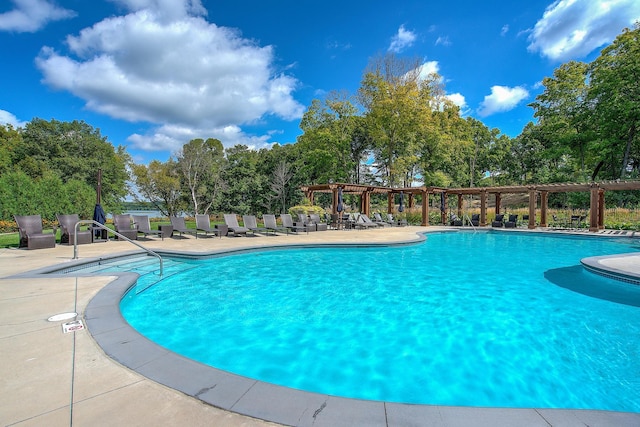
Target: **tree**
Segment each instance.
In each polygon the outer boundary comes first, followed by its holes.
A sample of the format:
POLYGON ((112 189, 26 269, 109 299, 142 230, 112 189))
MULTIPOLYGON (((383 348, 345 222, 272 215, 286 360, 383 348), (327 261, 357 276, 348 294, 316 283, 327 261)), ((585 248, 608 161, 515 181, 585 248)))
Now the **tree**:
POLYGON ((180 178, 175 161, 170 160, 165 163, 155 160, 151 161, 148 166, 142 165, 132 165, 132 175, 139 193, 134 196, 137 201, 150 201, 156 209, 160 211, 164 216, 177 216, 184 208, 184 204, 182 195, 180 178))
POLYGON ((640 47, 640 22, 636 22, 633 30, 626 29, 616 38, 612 44, 603 49, 600 56, 590 65, 591 77, 590 81, 589 100, 593 107, 602 144, 598 150, 605 155, 609 177, 614 179, 624 177, 630 164, 637 169, 640 165, 640 141, 639 137, 640 123, 640 47))
POLYGON ((73 179, 85 182, 93 188, 97 188, 97 169, 103 169, 102 184, 102 202, 106 210, 118 211, 121 201, 129 192, 127 181, 129 177, 126 167, 130 159, 123 146, 115 148, 99 131, 83 121, 61 122, 54 119, 50 121, 35 118, 21 130, 22 142, 15 147, 16 166, 34 179, 42 178, 48 171, 52 171, 65 183, 73 179))
POLYGON ((293 171, 289 163, 282 159, 277 165, 274 171, 271 186, 272 191, 275 193, 277 198, 282 205, 282 212, 286 212, 286 207, 287 197, 289 189, 288 186, 293 175, 293 171))
POLYGON ((223 184, 221 175, 224 159, 224 150, 221 142, 217 139, 208 138, 206 141, 202 139, 194 139, 184 145, 181 151, 177 156, 177 167, 181 174, 182 179, 190 198, 190 202, 196 215, 201 211, 206 214, 219 196, 223 184))

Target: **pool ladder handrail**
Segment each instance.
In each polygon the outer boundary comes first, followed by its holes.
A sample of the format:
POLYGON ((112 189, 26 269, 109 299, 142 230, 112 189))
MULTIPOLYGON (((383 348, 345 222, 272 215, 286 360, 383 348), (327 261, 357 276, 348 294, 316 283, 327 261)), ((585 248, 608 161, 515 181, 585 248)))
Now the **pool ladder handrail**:
POLYGON ((465 219, 470 226, 471 226, 474 231, 474 233, 477 232, 476 226, 475 226, 471 220, 471 219, 468 214, 465 214, 463 217, 463 222, 465 219))
POLYGON ((163 275, 163 260, 161 256, 155 252, 145 247, 121 234, 116 231, 105 226, 105 225, 93 220, 80 220, 75 224, 74 243, 74 254, 73 259, 78 259, 78 247, 77 238, 80 225, 85 224, 92 224, 92 234, 95 228, 104 230, 115 235, 121 239, 125 240, 133 244, 153 256, 158 258, 160 269, 159 267, 160 277, 164 276, 163 275))

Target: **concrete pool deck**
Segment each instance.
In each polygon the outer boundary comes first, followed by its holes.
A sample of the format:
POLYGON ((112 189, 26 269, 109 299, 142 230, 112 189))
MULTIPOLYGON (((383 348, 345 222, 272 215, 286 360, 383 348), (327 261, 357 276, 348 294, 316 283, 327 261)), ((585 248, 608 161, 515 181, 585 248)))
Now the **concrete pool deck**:
MULTIPOLYGON (((245 390, 236 390, 238 397, 227 391, 220 397, 232 400, 229 411, 204 403, 224 387, 219 378, 187 377, 193 365, 182 358, 183 369, 170 370, 154 367, 152 363, 143 363, 135 370, 124 366, 108 356, 93 335, 109 334, 108 325, 93 324, 90 329, 65 334, 62 330, 62 321, 48 322, 49 316, 75 311, 87 325, 86 310, 90 302, 115 277, 55 277, 29 274, 33 270, 72 263, 73 247, 59 245, 52 249, 34 250, 0 249, 1 358, 0 375, 0 424, 5 425, 36 426, 89 425, 93 426, 132 425, 148 426, 169 425, 261 426, 279 425, 262 419, 277 419, 284 425, 339 426, 343 425, 422 426, 511 426, 639 426, 640 414, 584 410, 516 409, 407 405, 336 398, 272 387, 252 380, 245 390), (149 376, 185 385, 182 392, 154 381, 149 376), (208 389, 197 384, 209 381, 208 389)), ((347 244, 395 243, 419 241, 418 233, 443 230, 439 227, 404 227, 357 231, 331 231, 294 235, 223 238, 172 238, 143 240, 141 244, 153 250, 197 252, 295 244, 347 244)), ((85 260, 138 249, 127 242, 111 241, 79 246, 79 257, 85 260)), ((611 257, 597 261, 600 267, 640 277, 640 254, 611 257)), ((117 344, 135 342, 137 337, 110 337, 117 344)), ((143 355, 138 350, 129 352, 130 358, 145 357, 143 345, 143 355)), ((98 340, 108 341, 107 335, 98 340)))

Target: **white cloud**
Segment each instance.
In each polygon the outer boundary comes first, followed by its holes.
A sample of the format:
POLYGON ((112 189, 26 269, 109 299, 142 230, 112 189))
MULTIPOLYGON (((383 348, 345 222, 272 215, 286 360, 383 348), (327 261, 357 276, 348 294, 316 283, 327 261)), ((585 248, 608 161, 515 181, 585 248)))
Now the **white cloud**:
POLYGON ((172 1, 168 0, 117 0, 133 9, 141 8, 125 16, 107 18, 75 36, 67 36, 68 55, 59 54, 50 48, 43 48, 36 62, 44 77, 44 82, 55 89, 65 90, 85 100, 88 109, 116 118, 134 122, 149 122, 160 126, 149 135, 133 135, 130 140, 140 148, 176 150, 191 138, 176 140, 180 133, 175 129, 221 129, 255 122, 267 115, 275 115, 287 120, 300 119, 305 108, 291 96, 299 82, 291 76, 275 73, 272 46, 261 47, 242 37, 237 31, 210 23, 200 16, 184 15, 201 6, 199 0, 172 1), (143 8, 152 5, 162 8, 167 3, 182 7, 167 8, 160 12, 143 8))
POLYGON ((76 16, 75 12, 55 5, 47 0, 12 0, 15 6, 14 9, 0 14, 0 31, 30 32, 32 33, 42 29, 48 22, 72 18, 76 16))
POLYGON ((419 67, 419 79, 424 80, 428 79, 430 75, 434 74, 438 74, 439 70, 439 63, 436 61, 428 61, 424 63, 419 67))
POLYGON ((446 97, 447 98, 456 105, 460 108, 461 115, 462 114, 466 114, 468 111, 468 109, 465 97, 462 94, 458 93, 455 93, 451 94, 447 94, 446 97))
POLYGON ((416 39, 416 34, 413 32, 405 29, 403 25, 401 25, 398 30, 398 33, 393 37, 390 45, 388 51, 392 52, 399 53, 406 49, 406 48, 411 47, 416 39))
POLYGON ((245 134, 240 127, 233 125, 226 126, 218 128, 198 129, 173 125, 165 125, 154 128, 144 135, 138 134, 134 134, 126 138, 135 148, 146 151, 168 151, 174 153, 180 149, 187 142, 196 138, 216 138, 223 142, 226 147, 230 147, 241 144, 256 150, 263 148, 267 148, 274 145, 268 141, 270 135, 256 136, 250 136, 245 134))
POLYGON ((504 36, 508 33, 509 29, 509 25, 507 24, 506 24, 502 27, 500 35, 503 36, 504 36))
POLYGON ((450 46, 451 44, 450 40, 449 40, 448 36, 439 36, 436 41, 435 43, 436 47, 437 45, 450 46))
POLYGON ((10 125, 15 128, 21 127, 25 126, 27 122, 25 122, 18 120, 16 116, 13 114, 5 110, 0 110, 0 125, 10 125))
POLYGON ((491 94, 484 97, 484 101, 482 102, 478 111, 478 116, 485 117, 495 113, 509 111, 516 107, 522 100, 526 99, 529 95, 527 90, 520 86, 514 87, 512 88, 504 86, 493 86, 491 89, 491 94))
POLYGON ((191 16, 207 16, 207 11, 202 4, 200 0, 109 0, 125 7, 128 11, 133 12, 144 10, 152 10, 165 22, 181 19, 191 16))
POLYGON ((640 19, 640 1, 636 0, 557 0, 546 9, 542 17, 536 24, 529 36, 528 50, 557 61, 565 61, 583 57, 598 48, 611 42, 626 27, 631 27, 636 20, 640 19))

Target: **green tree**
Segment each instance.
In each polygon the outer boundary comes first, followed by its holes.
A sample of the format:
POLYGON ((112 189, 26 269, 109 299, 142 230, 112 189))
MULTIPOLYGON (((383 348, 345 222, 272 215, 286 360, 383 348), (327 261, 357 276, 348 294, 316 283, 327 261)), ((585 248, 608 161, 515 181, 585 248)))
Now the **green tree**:
POLYGON ((102 201, 106 210, 118 210, 121 201, 129 192, 127 181, 129 177, 126 168, 130 158, 122 145, 116 148, 101 135, 99 130, 82 121, 62 122, 55 120, 47 121, 35 118, 21 130, 22 142, 16 146, 14 159, 18 160, 16 166, 35 179, 41 178, 49 171, 54 172, 64 183, 75 179, 86 183, 94 188, 97 188, 97 169, 102 168, 102 201))
POLYGON ((636 169, 640 168, 640 141, 639 137, 640 119, 640 43, 640 22, 636 22, 633 29, 624 29, 612 44, 603 49, 600 56, 590 65, 590 79, 589 102, 592 103, 601 143, 597 151, 603 154, 608 177, 614 179, 626 176, 630 165, 636 169))
POLYGON ((148 166, 142 165, 132 165, 132 176, 139 194, 133 195, 137 201, 148 201, 165 216, 176 216, 185 208, 179 172, 178 173, 176 162, 171 159, 165 163, 155 160, 151 161, 148 166))

